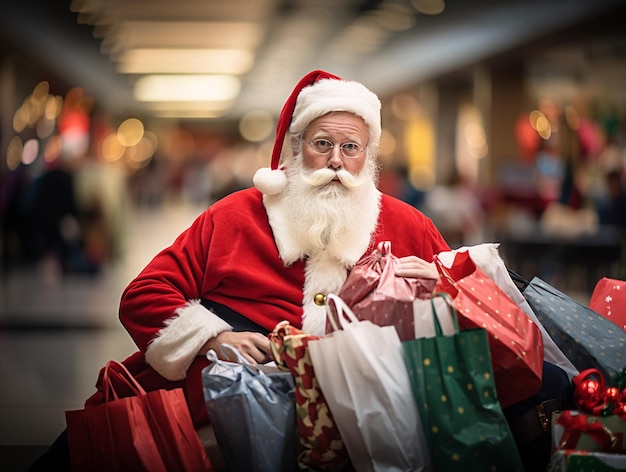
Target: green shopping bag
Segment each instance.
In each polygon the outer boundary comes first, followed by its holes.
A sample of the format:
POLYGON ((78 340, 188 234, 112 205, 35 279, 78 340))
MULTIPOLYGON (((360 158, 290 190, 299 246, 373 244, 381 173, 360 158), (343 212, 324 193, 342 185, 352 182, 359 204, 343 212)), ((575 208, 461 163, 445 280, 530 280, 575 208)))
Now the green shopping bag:
MULTIPOLYGON (((435 337, 408 340, 402 343, 404 354, 414 396, 417 403, 432 461, 436 470, 442 472, 465 471, 524 471, 523 465, 496 394, 487 334, 484 329, 459 330, 457 314, 449 295, 442 293, 434 293, 430 300, 416 300, 416 310, 423 309, 423 304, 428 303, 434 319, 435 337), (443 335, 433 301, 435 297, 443 297, 452 314, 456 334, 449 336, 443 335)), ((447 312, 439 316, 451 316, 447 312)))

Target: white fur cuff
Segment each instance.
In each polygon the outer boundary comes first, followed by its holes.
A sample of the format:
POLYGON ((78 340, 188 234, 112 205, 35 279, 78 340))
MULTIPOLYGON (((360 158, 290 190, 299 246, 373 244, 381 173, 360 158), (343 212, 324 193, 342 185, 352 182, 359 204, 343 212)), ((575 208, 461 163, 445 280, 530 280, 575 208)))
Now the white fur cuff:
POLYGON ((184 379, 186 375, 187 370, 197 355, 201 347, 210 339, 224 331, 231 330, 231 326, 212 312, 201 305, 199 300, 194 300, 189 302, 183 307, 176 310, 176 315, 165 322, 165 327, 160 330, 148 346, 145 356, 147 363, 153 367, 158 373, 167 379, 173 381, 184 379))

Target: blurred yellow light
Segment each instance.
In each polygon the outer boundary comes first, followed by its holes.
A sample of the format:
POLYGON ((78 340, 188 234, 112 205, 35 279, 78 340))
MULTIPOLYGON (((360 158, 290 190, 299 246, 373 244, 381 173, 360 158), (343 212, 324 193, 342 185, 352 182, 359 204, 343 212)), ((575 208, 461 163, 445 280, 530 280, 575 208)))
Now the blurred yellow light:
POLYGON ((431 190, 434 186, 436 182, 435 175, 433 169, 425 166, 414 166, 410 171, 408 175, 409 182, 412 187, 420 191, 425 192, 431 190))
POLYGON ((13 118, 13 128, 16 133, 22 132, 26 127, 28 123, 28 111, 26 107, 20 106, 15 112, 13 118))
POLYGON ((57 135, 50 138, 46 144, 44 151, 44 160, 47 162, 52 162, 56 160, 59 156, 61 152, 63 144, 63 139, 57 135))
POLYGON ((432 122, 425 116, 410 120, 407 124, 405 138, 405 146, 409 170, 409 174, 412 185, 419 190, 425 190, 431 182, 430 177, 434 182, 434 172, 435 132, 432 122))
POLYGON ((395 151, 397 147, 396 140, 395 136, 392 133, 385 129, 382 130, 380 145, 380 149, 379 149, 381 157, 387 157, 392 156, 395 151))
POLYGON ((34 100, 39 101, 37 102, 42 102, 47 99, 49 91, 49 83, 46 81, 42 81, 37 84, 33 90, 32 96, 34 100))
POLYGON ((44 114, 46 118, 51 119, 57 118, 62 109, 63 103, 63 98, 60 96, 53 96, 49 95, 46 101, 44 114))
POLYGON ((566 121, 569 127, 573 130, 578 130, 580 127, 580 117, 576 109, 573 106, 569 105, 565 107, 565 113, 566 121))
POLYGON ((144 134, 144 127, 142 122, 135 118, 129 118, 122 123, 118 128, 117 133, 117 138, 120 143, 121 144, 127 147, 134 146, 141 141, 144 134))
POLYGON ((116 134, 110 134, 102 141, 101 148, 102 155, 105 160, 110 162, 114 162, 120 159, 124 152, 125 148, 119 141, 116 134))
POLYGON ((550 123, 545 116, 542 115, 537 119, 536 124, 536 129, 540 136, 545 139, 549 138, 552 132, 552 129, 550 123))
POLYGON ((7 148, 7 166, 9 170, 15 170, 19 165, 22 159, 23 145, 21 138, 18 136, 14 136, 10 141, 7 148))
POLYGON ((131 74, 162 73, 205 74, 227 74, 240 75, 249 71, 254 62, 254 56, 250 51, 238 49, 143 49, 139 48, 125 51, 120 55, 118 68, 120 72, 131 74))
POLYGON ((540 118, 544 118, 545 120, 545 116, 541 111, 535 110, 534 110, 530 112, 529 117, 529 121, 533 129, 537 130, 537 122, 540 118))
POLYGON ((421 13, 431 15, 435 15, 439 14, 443 12, 445 8, 445 0, 412 0, 412 5, 421 13))
POLYGON ((139 79, 135 85, 134 92, 135 98, 139 101, 157 102, 170 101, 176 101, 180 102, 193 101, 221 102, 232 100, 239 94, 241 85, 239 79, 233 76, 223 75, 148 75, 139 79))
POLYGON ((274 121, 271 115, 267 112, 261 110, 257 110, 246 113, 241 119, 239 125, 239 130, 242 137, 250 142, 260 142, 266 139, 272 133, 274 126, 274 121))

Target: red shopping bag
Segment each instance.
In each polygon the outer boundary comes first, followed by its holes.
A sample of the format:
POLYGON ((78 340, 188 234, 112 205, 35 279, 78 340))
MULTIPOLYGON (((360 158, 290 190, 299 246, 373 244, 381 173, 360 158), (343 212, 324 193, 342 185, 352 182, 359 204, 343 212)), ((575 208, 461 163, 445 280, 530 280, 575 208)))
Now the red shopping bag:
POLYGON ((626 331, 626 281, 603 277, 597 283, 592 293, 589 303, 589 308, 611 321, 626 331))
POLYGON ((498 398, 503 408, 530 397, 541 389, 544 351, 540 329, 516 303, 490 278, 474 263, 468 251, 456 252, 454 262, 450 268, 445 267, 436 256, 435 262, 441 278, 433 292, 444 292, 451 295, 458 313, 459 325, 461 329, 484 328, 488 333, 489 343, 493 365, 494 376, 498 398))
MULTIPOLYGON (((391 253, 391 243, 383 240, 370 255, 360 260, 352 269, 340 291, 337 295, 346 303, 359 320, 368 320, 379 326, 394 325, 402 342, 403 341, 415 338, 413 307, 413 300, 417 298, 429 298, 436 283, 435 279, 430 279, 399 277, 395 275, 395 268, 398 258, 391 253)), ((327 319, 326 326, 327 334, 333 330, 332 326, 327 319)))
POLYGON ((205 450, 194 428, 182 389, 145 391, 120 362, 108 361, 103 373, 106 401, 102 404, 65 412, 72 470, 109 471, 167 471, 174 470, 197 471, 213 471, 205 450), (134 392, 134 396, 120 397, 115 389, 116 385, 124 384, 134 392))

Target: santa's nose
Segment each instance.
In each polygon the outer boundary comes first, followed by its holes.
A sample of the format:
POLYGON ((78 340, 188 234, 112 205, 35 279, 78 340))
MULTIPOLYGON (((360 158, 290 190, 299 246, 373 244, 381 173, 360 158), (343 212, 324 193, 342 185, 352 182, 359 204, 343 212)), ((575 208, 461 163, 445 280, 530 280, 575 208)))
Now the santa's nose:
POLYGON ((334 146, 329 154, 328 165, 329 168, 338 169, 343 166, 343 161, 340 146, 334 146))

